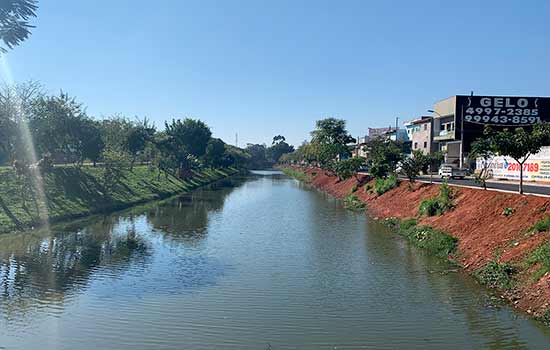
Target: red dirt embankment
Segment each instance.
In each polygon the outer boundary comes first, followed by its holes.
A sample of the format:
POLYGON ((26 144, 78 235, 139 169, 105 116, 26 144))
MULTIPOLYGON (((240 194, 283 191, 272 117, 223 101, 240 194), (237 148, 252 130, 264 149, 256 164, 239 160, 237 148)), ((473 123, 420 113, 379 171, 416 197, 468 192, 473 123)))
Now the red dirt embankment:
MULTIPOLYGON (((402 181, 398 187, 380 196, 363 191, 363 187, 369 180, 365 175, 341 181, 324 170, 311 168, 305 169, 299 168, 310 175, 312 185, 336 197, 341 198, 351 193, 352 188, 357 185, 362 185, 354 194, 367 204, 369 215, 378 218, 398 217, 403 218, 417 217, 419 224, 428 225, 445 231, 458 238, 458 253, 457 260, 470 273, 493 260, 520 264, 531 251, 550 238, 550 232, 527 234, 527 229, 550 213, 550 198, 506 193, 476 189, 453 187, 455 208, 439 216, 418 218, 418 209, 421 201, 439 194, 439 184, 416 183, 411 190, 408 181, 402 181), (513 215, 507 216, 503 215, 504 208, 513 208, 513 215)), ((537 281, 532 280, 528 272, 520 273, 520 284, 513 292, 506 295, 515 306, 525 311, 539 315, 550 309, 550 275, 547 274, 537 281)))

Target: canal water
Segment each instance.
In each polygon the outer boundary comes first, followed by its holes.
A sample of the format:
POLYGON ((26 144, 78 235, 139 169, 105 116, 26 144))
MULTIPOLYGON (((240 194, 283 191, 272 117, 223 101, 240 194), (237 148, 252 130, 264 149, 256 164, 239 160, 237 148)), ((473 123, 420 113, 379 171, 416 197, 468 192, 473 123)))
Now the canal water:
POLYGON ((53 226, 52 231, 0 236, 0 349, 385 349, 550 349, 550 330, 514 311, 447 263, 427 256, 364 215, 345 210, 338 201, 275 172, 256 172, 252 175, 227 179, 208 188, 159 203, 154 203, 111 215, 92 218, 63 226, 53 226))

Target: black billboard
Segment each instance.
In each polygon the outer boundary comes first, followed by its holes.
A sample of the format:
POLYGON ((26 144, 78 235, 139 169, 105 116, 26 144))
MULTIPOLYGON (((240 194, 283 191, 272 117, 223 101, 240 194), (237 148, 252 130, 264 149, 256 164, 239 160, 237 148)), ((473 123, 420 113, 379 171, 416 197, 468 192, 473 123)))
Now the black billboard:
POLYGON ((523 97, 501 96, 463 96, 456 96, 455 126, 457 133, 455 138, 460 139, 460 131, 463 126, 464 130, 464 151, 468 152, 471 144, 474 140, 483 135, 483 131, 487 125, 494 130, 511 129, 522 127, 528 130, 535 124, 542 122, 550 122, 550 98, 546 97, 523 97))

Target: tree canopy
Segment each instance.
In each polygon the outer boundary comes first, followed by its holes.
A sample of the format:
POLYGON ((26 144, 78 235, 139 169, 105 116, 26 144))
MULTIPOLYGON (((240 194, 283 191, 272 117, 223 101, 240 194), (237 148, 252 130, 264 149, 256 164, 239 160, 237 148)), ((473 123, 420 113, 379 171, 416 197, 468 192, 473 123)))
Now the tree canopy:
POLYGON ((312 143, 346 145, 350 143, 355 142, 355 139, 350 135, 346 129, 346 121, 342 119, 330 118, 319 120, 316 123, 316 128, 311 132, 312 138, 312 143))
POLYGON ((503 156, 508 156, 515 160, 519 165, 520 176, 519 177, 519 193, 523 193, 523 178, 524 164, 531 155, 539 152, 543 145, 550 145, 550 123, 542 123, 534 125, 532 131, 527 131, 523 128, 519 127, 511 131, 508 129, 496 132, 490 129, 486 129, 484 137, 486 141, 479 140, 475 145, 474 154, 484 154, 489 152, 503 156))
POLYGON ((36 17, 36 12, 38 8, 38 1, 34 0, 2 0, 0 3, 0 38, 4 44, 5 47, 0 47, 0 51, 6 53, 7 49, 11 49, 20 44, 31 35, 31 29, 35 27, 29 23, 32 17, 36 17))
POLYGON ((375 138, 370 140, 365 147, 368 154, 368 163, 369 171, 373 176, 382 178, 387 176, 387 175, 396 171, 397 165, 403 158, 402 147, 398 142, 383 138, 375 138))

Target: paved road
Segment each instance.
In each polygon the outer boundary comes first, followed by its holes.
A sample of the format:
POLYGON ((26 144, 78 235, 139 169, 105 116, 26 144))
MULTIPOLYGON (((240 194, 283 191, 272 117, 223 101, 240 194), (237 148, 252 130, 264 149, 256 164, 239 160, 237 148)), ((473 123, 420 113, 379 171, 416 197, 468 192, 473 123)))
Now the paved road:
MULTIPOLYGON (((504 191, 517 193, 519 186, 517 182, 510 182, 489 180, 487 183, 488 190, 504 191)), ((544 185, 528 183, 524 183, 524 194, 529 194, 550 197, 550 185, 544 185)), ((467 178, 462 180, 456 179, 449 179, 447 180, 449 184, 457 186, 483 188, 471 178, 467 178)), ((430 182, 430 176, 420 176, 417 181, 424 182, 430 182)), ((438 175, 434 175, 432 179, 434 183, 440 183, 444 181, 438 175)), ((360 173, 363 174, 367 173, 360 173)))
MULTIPOLYGON (((530 184, 524 183, 524 194, 531 194, 549 196, 550 198, 550 186, 546 185, 542 185, 530 184)), ((507 183, 503 181, 501 182, 494 182, 490 181, 492 182, 487 182, 487 189, 506 191, 517 192, 519 187, 518 183, 514 182, 507 183)), ((470 178, 467 178, 462 180, 454 179, 449 179, 448 182, 450 184, 459 186, 478 187, 480 188, 483 187, 470 178)), ((440 177, 434 176, 432 181, 441 183, 443 181, 440 177)), ((430 181, 430 177, 421 177, 418 181, 428 182, 430 181)))

